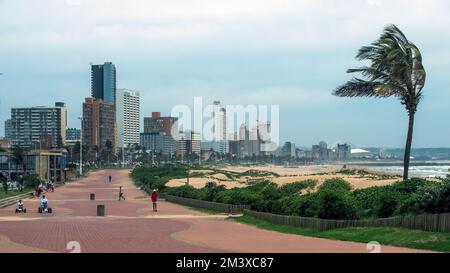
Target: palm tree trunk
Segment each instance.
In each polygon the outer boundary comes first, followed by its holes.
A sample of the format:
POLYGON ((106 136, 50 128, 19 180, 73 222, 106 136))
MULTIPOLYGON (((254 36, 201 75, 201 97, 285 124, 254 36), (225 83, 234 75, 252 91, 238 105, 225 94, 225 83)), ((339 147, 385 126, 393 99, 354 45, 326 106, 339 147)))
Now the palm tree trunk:
POLYGON ((406 180, 409 178, 409 169, 411 153, 412 140, 413 136, 414 119, 415 113, 409 113, 409 122, 408 131, 405 149, 404 160, 404 170, 403 179, 406 180))

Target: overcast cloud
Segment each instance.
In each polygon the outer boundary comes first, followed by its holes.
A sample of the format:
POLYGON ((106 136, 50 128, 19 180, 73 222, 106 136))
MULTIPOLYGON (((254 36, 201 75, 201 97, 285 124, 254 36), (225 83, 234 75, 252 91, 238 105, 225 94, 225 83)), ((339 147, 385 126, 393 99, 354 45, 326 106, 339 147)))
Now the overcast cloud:
POLYGON ((114 62, 118 70, 118 87, 140 90, 142 98, 142 115, 148 115, 153 111, 161 111, 168 114, 173 106, 180 103, 192 105, 194 96, 204 96, 204 101, 220 100, 225 104, 279 104, 281 113, 281 140, 293 140, 302 147, 322 140, 332 143, 345 139, 358 146, 379 146, 402 147, 406 129, 406 114, 397 100, 344 99, 331 96, 332 90, 350 78, 344 73, 347 68, 357 65, 354 56, 359 47, 376 40, 386 24, 396 23, 422 51, 428 74, 425 98, 418 113, 414 147, 448 147, 450 136, 449 78, 450 56, 450 2, 443 0, 420 1, 350 0, 295 1, 291 0, 179 0, 175 1, 61 0, 0 0, 0 72, 5 73, 0 78, 0 135, 3 135, 3 122, 9 115, 10 108, 17 106, 52 105, 56 101, 66 101, 69 107, 71 126, 77 127, 83 98, 90 95, 90 63, 114 62))

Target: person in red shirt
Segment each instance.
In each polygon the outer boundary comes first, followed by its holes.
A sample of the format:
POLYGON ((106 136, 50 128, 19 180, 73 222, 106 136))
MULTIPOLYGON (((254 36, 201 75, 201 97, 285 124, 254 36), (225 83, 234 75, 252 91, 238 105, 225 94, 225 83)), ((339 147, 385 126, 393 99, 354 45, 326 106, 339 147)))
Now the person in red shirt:
POLYGON ((158 194, 156 189, 154 189, 152 195, 151 193, 151 198, 153 205, 153 211, 156 212, 157 212, 157 202, 158 194))

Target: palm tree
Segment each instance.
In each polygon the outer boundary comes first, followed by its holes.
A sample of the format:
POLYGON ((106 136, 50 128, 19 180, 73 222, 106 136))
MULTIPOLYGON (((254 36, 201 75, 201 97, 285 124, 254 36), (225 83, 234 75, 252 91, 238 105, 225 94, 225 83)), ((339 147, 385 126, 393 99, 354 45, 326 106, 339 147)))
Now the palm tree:
MULTIPOLYGON (((27 171, 26 160, 27 150, 24 149, 19 146, 14 146, 12 149, 11 159, 10 160, 15 164, 16 168, 16 176, 18 176, 18 170, 20 164, 22 167, 23 173, 23 177, 24 177, 27 171)), ((19 182, 21 186, 23 186, 23 179, 19 179, 21 180, 19 182)), ((23 188, 23 187, 21 187, 21 191, 23 188)))
POLYGON ((19 146, 14 146, 12 149, 11 159, 14 163, 16 166, 16 172, 17 174, 18 170, 19 165, 21 165, 24 172, 26 172, 26 150, 22 148, 19 146))
POLYGON ((380 38, 369 46, 362 47, 355 58, 360 61, 368 61, 370 65, 355 69, 349 69, 346 73, 360 73, 363 78, 356 78, 348 82, 344 85, 336 89, 333 94, 342 97, 369 97, 384 98, 393 96, 398 98, 407 111, 409 119, 408 131, 404 155, 404 170, 403 179, 407 180, 409 167, 415 114, 423 95, 422 91, 424 87, 426 79, 426 73, 422 63, 422 56, 419 49, 410 41, 406 37, 395 25, 389 25, 384 30, 380 38))

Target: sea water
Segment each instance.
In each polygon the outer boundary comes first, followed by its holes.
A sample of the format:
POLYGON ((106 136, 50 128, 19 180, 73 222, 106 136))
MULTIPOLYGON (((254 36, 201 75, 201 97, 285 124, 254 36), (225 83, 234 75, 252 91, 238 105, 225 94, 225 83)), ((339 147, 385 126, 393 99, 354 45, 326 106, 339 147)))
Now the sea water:
MULTIPOLYGON (((424 177, 435 178, 439 177, 444 178, 450 175, 449 169, 450 165, 430 165, 428 166, 410 166, 409 173, 410 177, 424 177)), ((370 166, 366 169, 370 170, 389 173, 400 175, 404 174, 403 173, 403 166, 370 166)))

